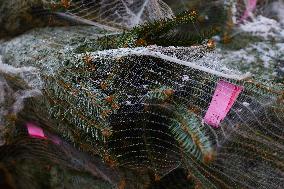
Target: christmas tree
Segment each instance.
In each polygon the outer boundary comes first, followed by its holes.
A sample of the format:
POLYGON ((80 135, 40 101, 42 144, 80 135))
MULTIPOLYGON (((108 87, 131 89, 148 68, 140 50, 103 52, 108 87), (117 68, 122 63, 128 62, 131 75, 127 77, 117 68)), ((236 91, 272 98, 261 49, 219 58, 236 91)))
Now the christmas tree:
MULTIPOLYGON (((283 139, 283 85, 266 81, 262 78, 230 68, 215 48, 216 35, 225 36, 225 31, 202 26, 198 10, 184 11, 174 14, 168 5, 161 1, 81 1, 42 1, 35 11, 42 17, 52 21, 51 27, 34 29, 2 44, 1 82, 5 97, 3 112, 0 123, 4 125, 3 137, 5 145, 1 146, 0 169, 4 182, 3 186, 13 188, 66 187, 107 188, 231 188, 274 188, 283 186, 283 139), (68 24, 68 26, 56 27, 54 23, 68 24), (56 179, 60 171, 64 173, 60 179, 56 179), (200 33, 191 30, 200 26, 200 33), (176 175, 172 181, 170 175, 176 175)), ((232 6, 222 3, 222 14, 230 12, 232 6)), ((224 29, 228 28, 228 19, 220 19, 224 29)))

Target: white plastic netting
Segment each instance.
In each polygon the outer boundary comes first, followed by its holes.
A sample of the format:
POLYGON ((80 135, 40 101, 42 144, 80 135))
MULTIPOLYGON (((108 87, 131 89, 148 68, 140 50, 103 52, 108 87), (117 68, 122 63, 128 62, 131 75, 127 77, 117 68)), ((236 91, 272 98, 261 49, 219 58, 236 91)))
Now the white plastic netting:
POLYGON ((151 21, 159 19, 168 18, 172 18, 173 14, 170 7, 161 0, 75 0, 71 1, 69 0, 65 10, 58 14, 62 16, 68 17, 80 20, 88 24, 99 26, 112 30, 124 29, 128 29, 143 23, 147 21, 151 21), (102 25, 107 25, 106 27, 102 25))
MULTIPOLYGON (((182 167, 188 170, 188 176, 205 188, 271 188, 284 187, 283 173, 284 169, 283 161, 284 155, 283 124, 283 89, 271 85, 259 83, 250 78, 250 75, 229 69, 223 62, 220 54, 209 51, 206 45, 189 47, 163 47, 153 46, 137 48, 127 48, 90 52, 81 54, 75 51, 78 47, 75 40, 79 34, 59 29, 50 29, 28 34, 6 44, 3 52, 6 62, 16 67, 22 67, 33 66, 40 70, 41 78, 44 82, 43 92, 51 117, 59 122, 54 128, 57 132, 83 150, 89 149, 103 158, 105 162, 115 167, 125 167, 141 171, 152 170, 159 176, 164 176, 177 167, 182 167), (214 128, 202 121, 210 103, 217 84, 221 79, 245 88, 225 118, 221 123, 219 128, 214 128), (21 49, 21 54, 14 53, 15 49, 21 49)), ((113 24, 124 23, 126 28, 131 26, 143 17, 137 17, 138 12, 133 9, 128 2, 127 6, 119 4, 124 10, 131 9, 136 17, 131 17, 131 21, 116 19, 113 24)), ((70 13, 84 18, 89 11, 80 12, 70 9, 70 13)), ((146 5, 141 4, 139 11, 143 13, 146 5)), ((108 17, 105 22, 110 23, 114 17, 108 17)), ((131 12, 126 12, 128 16, 133 16, 131 12)), ((84 7, 89 1, 79 6, 84 7)), ((97 18, 92 16, 89 20, 97 18)), ((80 30, 85 34, 85 29, 80 30)), ((107 3, 103 5, 112 5, 107 3)))

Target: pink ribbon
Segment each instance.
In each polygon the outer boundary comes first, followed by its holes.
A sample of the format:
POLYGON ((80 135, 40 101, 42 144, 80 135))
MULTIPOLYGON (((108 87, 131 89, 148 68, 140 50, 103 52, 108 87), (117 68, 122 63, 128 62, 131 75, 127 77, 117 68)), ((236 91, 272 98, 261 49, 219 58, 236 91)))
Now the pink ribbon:
POLYGON ((221 121, 224 119, 236 100, 238 96, 241 92, 243 89, 243 87, 235 85, 221 79, 218 83, 212 99, 208 109, 203 120, 206 123, 216 128, 218 128, 221 121))

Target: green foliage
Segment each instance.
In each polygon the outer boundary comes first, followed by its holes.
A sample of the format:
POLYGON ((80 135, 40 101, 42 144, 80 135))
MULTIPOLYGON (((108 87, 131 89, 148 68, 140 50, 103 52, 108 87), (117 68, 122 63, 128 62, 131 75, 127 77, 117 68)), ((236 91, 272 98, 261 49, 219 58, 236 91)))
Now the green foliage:
POLYGON ((198 118, 196 114, 187 109, 184 105, 179 103, 173 100, 180 98, 174 93, 176 92, 166 87, 162 87, 162 88, 155 90, 149 92, 146 96, 146 103, 153 104, 160 104, 161 108, 157 110, 157 114, 163 112, 163 103, 169 103, 164 105, 165 106, 172 111, 171 113, 173 117, 169 126, 170 129, 173 136, 178 142, 180 150, 184 153, 190 153, 194 157, 200 161, 203 161, 205 156, 213 152, 212 146, 209 139, 204 133, 204 125, 201 124, 202 121, 198 118))
POLYGON ((135 47, 151 45, 166 46, 190 46, 194 44, 201 44, 204 40, 212 37, 217 32, 211 28, 206 28, 206 30, 197 32, 188 31, 185 35, 179 27, 183 27, 188 24, 196 25, 197 19, 197 13, 194 11, 191 12, 187 11, 179 14, 175 17, 169 19, 157 20, 153 22, 149 22, 139 26, 135 26, 134 28, 129 31, 126 31, 119 35, 107 36, 100 38, 97 42, 105 49, 116 48, 131 47, 135 47))

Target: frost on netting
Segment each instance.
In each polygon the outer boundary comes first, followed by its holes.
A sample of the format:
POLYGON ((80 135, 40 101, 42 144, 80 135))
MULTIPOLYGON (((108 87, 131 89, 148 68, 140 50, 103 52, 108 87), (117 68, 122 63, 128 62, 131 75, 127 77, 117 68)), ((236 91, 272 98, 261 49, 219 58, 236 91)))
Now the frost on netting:
POLYGON ((153 46, 133 48, 125 48, 102 51, 91 53, 92 56, 105 58, 110 57, 117 58, 121 57, 134 55, 147 56, 151 56, 169 61, 172 61, 179 64, 191 67, 222 77, 230 78, 238 80, 244 79, 250 76, 250 73, 242 73, 236 70, 233 70, 229 68, 219 60, 223 59, 220 54, 214 52, 210 52, 210 49, 206 47, 206 45, 202 46, 182 47, 175 47, 173 46, 169 47, 165 47, 157 46, 153 45, 153 46))
MULTIPOLYGON (((22 85, 20 86, 23 90, 18 90, 14 92, 13 96, 15 100, 13 107, 9 110, 10 112, 15 114, 19 112, 23 107, 23 101, 25 98, 29 98, 35 96, 41 95, 42 83, 40 76, 37 69, 36 68, 31 66, 25 67, 14 67, 8 64, 2 62, 2 56, 0 56, 0 71, 1 75, 10 75, 11 77, 15 77, 15 80, 22 80, 22 85)), ((4 77, 3 79, 2 86, 4 88, 1 88, 3 101, 7 100, 4 95, 12 95, 7 91, 12 91, 12 89, 8 87, 10 86, 4 81, 4 77)))
MULTIPOLYGON (((152 170, 157 177, 166 175, 177 167, 182 167, 188 170, 188 177, 206 188, 227 188, 233 185, 239 188, 274 188, 284 186, 283 179, 283 91, 275 86, 267 86, 254 80, 247 74, 232 70, 225 66, 221 60, 221 56, 213 52, 208 52, 207 46, 179 47, 161 47, 155 46, 96 51, 98 47, 93 45, 93 52, 81 54, 76 51, 78 42, 72 38, 65 38, 66 34, 73 36, 72 32, 64 30, 51 30, 47 29, 43 32, 33 33, 22 41, 29 45, 14 43, 7 45, 5 51, 14 67, 26 67, 31 65, 39 69, 44 83, 43 92, 47 109, 57 125, 52 125, 59 134, 78 148, 93 155, 99 155, 110 167, 127 168, 144 172, 152 170), (234 85, 244 87, 218 128, 214 129, 203 120, 219 81, 225 81, 234 85), (21 49, 21 54, 15 53, 15 49, 21 49)), ((74 160, 75 164, 79 165, 83 161, 78 158, 74 160)), ((39 155, 47 154, 48 150, 40 150, 39 155)), ((38 111, 44 112, 45 106, 39 106, 38 111)))
POLYGON ((283 60, 284 56, 283 51, 283 47, 284 31, 282 22, 283 22, 282 12, 283 2, 281 1, 268 2, 264 1, 257 1, 257 5, 255 11, 252 11, 250 17, 242 22, 236 27, 234 28, 235 32, 231 46, 234 49, 224 49, 218 51, 224 55, 222 60, 226 64, 228 64, 237 69, 242 70, 247 70, 259 78, 262 78, 266 80, 273 80, 281 83, 283 80, 283 60))
POLYGON ((272 19, 259 15, 250 22, 246 22, 246 23, 241 25, 240 28, 241 30, 245 32, 252 33, 252 35, 257 36, 263 37, 265 39, 283 39, 284 37, 283 27, 281 27, 281 24, 274 19, 272 19))
POLYGON ((3 138, 6 133, 7 128, 3 126, 7 124, 6 120, 8 115, 15 115, 23 109, 24 105, 24 99, 28 98, 41 95, 41 80, 38 72, 36 68, 31 66, 18 68, 9 65, 2 62, 2 57, 0 54, 0 114, 0 147, 5 141, 3 138), (12 78, 16 83, 12 83, 7 81, 7 77, 12 78))
POLYGON ((71 1, 65 6, 65 10, 58 14, 65 17, 69 17, 91 25, 101 26, 105 25, 105 29, 116 30, 126 28, 128 29, 143 23, 147 21, 151 21, 160 19, 169 18, 173 16, 173 14, 170 7, 161 0, 96 0, 92 1, 86 0, 74 0, 76 1, 71 1), (115 28, 108 27, 110 26, 115 28))

